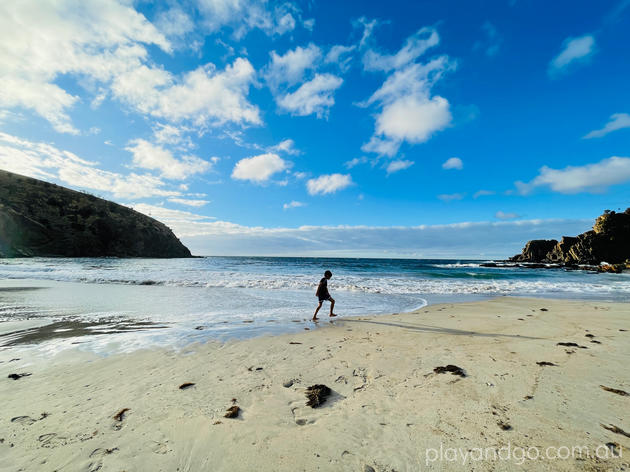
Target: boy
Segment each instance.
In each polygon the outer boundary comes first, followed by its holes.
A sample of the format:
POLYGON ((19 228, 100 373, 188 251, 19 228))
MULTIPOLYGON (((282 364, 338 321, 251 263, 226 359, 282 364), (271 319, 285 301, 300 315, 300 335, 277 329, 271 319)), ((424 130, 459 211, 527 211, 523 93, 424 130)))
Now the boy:
POLYGON ((333 309, 335 304, 335 300, 331 297, 328 291, 327 285, 327 281, 332 277, 332 273, 328 270, 326 270, 324 276, 321 280, 316 291, 316 295, 319 299, 319 303, 315 311, 312 321, 318 321, 317 314, 322 306, 323 302, 327 300, 331 302, 330 311, 330 317, 336 317, 337 315, 333 313, 333 309))

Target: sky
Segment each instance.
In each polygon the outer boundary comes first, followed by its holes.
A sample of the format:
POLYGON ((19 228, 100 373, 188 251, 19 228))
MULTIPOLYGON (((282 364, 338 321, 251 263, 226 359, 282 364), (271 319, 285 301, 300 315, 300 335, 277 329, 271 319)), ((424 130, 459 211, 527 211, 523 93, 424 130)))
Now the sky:
POLYGON ((322 1, 201 0, 171 1, 92 0, 5 0, 0 3, 0 168, 63 185, 124 204, 166 223, 195 254, 447 258, 504 258, 517 253, 528 239, 574 235, 587 230, 603 209, 623 210, 630 205, 630 0, 544 2, 536 0, 454 1, 322 1))

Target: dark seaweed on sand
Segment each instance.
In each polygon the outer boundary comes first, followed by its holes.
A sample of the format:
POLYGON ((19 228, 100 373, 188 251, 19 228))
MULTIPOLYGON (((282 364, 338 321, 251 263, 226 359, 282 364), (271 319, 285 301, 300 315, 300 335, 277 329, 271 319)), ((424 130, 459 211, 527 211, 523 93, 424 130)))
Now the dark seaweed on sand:
POLYGON ((630 396, 630 394, 627 392, 622 390, 609 387, 602 385, 600 385, 601 388, 606 391, 617 394, 623 396, 630 396))
POLYGON ((601 424, 601 426, 605 429, 617 434, 619 434, 627 437, 630 438, 630 433, 627 432, 617 426, 611 424, 607 426, 608 425, 601 424))
POLYGON ((240 408, 238 406, 234 405, 228 409, 224 416, 226 418, 234 418, 238 417, 240 410, 240 408))
POLYGON ((331 394, 331 389, 325 385, 321 384, 317 384, 311 386, 307 388, 306 393, 307 401, 306 405, 315 408, 319 406, 325 402, 327 397, 331 394))
POLYGON ((123 408, 117 413, 112 417, 117 421, 122 422, 124 418, 126 412, 130 410, 129 408, 123 408))
POLYGON ((33 374, 29 373, 20 373, 18 374, 14 373, 8 375, 8 378, 10 378, 14 380, 17 380, 23 377, 29 376, 33 374))
POLYGON ((434 373, 439 373, 437 374, 450 372, 452 375, 456 375, 462 377, 462 378, 467 376, 466 375, 465 371, 461 368, 455 365, 449 365, 445 366, 439 366, 433 369, 434 373))
POLYGON ((583 349, 587 349, 587 347, 586 346, 582 346, 574 342, 558 342, 557 344, 558 346, 573 347, 577 347, 583 349))

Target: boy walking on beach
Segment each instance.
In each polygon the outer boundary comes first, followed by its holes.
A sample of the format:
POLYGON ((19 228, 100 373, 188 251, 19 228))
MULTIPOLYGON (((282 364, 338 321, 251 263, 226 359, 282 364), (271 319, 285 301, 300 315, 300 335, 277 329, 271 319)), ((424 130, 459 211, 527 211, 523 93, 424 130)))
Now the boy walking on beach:
POLYGON ((319 303, 315 311, 312 321, 318 321, 317 314, 322 306, 323 302, 327 300, 331 302, 330 311, 330 317, 336 317, 337 315, 333 313, 333 309, 335 304, 335 300, 331 297, 328 291, 327 285, 327 281, 332 277, 332 273, 328 270, 326 270, 324 276, 321 280, 316 291, 316 295, 319 299, 319 303))

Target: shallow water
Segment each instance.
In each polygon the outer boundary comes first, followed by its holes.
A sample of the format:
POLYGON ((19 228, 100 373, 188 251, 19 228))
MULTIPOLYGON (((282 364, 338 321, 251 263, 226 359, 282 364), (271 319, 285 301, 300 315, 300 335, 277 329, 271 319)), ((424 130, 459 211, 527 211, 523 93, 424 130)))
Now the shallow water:
MULTIPOLYGON (((480 267, 480 261, 311 258, 210 257, 190 259, 55 259, 45 258, 0 260, 0 348, 11 349, 35 346, 50 353, 76 346, 102 353, 131 350, 156 345, 183 346, 191 342, 297 331, 315 327, 308 321, 316 305, 315 288, 325 269, 330 269, 334 274, 329 283, 331 293, 337 301, 336 312, 347 316, 411 311, 430 303, 476 300, 504 295, 630 301, 630 277, 626 274, 602 274, 556 269, 494 268, 480 267)), ((328 307, 326 303, 320 313, 325 324, 328 307)))

